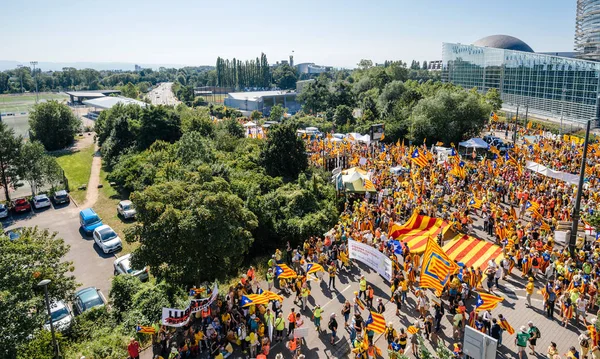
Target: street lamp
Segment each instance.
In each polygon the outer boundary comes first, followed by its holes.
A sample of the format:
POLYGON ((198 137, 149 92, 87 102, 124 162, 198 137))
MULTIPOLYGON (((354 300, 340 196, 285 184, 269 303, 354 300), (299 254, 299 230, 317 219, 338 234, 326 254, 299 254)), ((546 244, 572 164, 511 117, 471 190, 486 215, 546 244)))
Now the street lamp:
POLYGON ((38 61, 31 61, 30 63, 33 67, 34 78, 35 82, 36 90, 36 104, 37 104, 39 99, 38 96, 38 89, 37 76, 35 70, 35 68, 38 63, 38 61))
POLYGON ((59 349, 56 340, 54 328, 51 315, 50 304, 49 300, 47 287, 48 285, 51 281, 48 279, 44 279, 37 284, 38 287, 43 287, 45 296, 45 299, 47 310, 48 315, 50 319, 50 324, 52 339, 53 346, 54 358, 58 358, 59 356, 59 349))

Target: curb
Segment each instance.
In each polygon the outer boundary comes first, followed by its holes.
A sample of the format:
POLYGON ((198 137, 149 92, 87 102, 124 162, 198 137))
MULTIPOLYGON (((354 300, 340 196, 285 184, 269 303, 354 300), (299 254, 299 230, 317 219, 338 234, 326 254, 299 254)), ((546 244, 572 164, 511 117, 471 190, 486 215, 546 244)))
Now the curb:
POLYGON ((75 206, 76 207, 78 208, 79 206, 75 199, 72 197, 70 193, 68 194, 70 199, 75 206))

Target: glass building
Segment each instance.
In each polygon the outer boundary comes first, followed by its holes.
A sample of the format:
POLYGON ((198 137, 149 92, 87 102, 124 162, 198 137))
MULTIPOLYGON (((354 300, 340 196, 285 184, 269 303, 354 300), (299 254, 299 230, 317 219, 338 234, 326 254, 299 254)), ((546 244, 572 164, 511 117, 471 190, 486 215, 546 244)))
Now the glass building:
POLYGON ((600 60, 600 0, 577 0, 576 24, 575 41, 575 50, 579 52, 578 57, 593 60, 600 60))
POLYGON ((492 88, 498 89, 505 104, 516 107, 518 104, 523 112, 527 106, 529 113, 542 117, 563 118, 573 121, 585 122, 589 119, 598 118, 600 85, 600 63, 577 59, 497 48, 449 43, 443 43, 442 60, 442 80, 468 89, 474 88, 483 93, 492 88))

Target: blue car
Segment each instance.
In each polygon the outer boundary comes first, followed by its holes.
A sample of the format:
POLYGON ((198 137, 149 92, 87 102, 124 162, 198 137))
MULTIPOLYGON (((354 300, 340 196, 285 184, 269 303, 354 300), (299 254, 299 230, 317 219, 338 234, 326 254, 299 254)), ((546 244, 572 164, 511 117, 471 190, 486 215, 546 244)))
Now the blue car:
POLYGON ((101 218, 95 213, 93 209, 89 208, 80 211, 79 217, 80 215, 80 225, 83 230, 85 234, 90 236, 96 228, 103 225, 101 218))

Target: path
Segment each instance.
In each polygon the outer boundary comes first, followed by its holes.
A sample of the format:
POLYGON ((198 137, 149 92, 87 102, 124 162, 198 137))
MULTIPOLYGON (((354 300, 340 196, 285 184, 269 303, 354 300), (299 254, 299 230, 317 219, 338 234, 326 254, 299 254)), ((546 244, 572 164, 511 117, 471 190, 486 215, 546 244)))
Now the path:
POLYGON ((101 156, 97 143, 93 146, 95 146, 95 151, 92 162, 91 171, 86 193, 86 198, 84 202, 77 205, 81 208, 87 208, 92 207, 98 201, 99 190, 98 186, 100 183, 101 156))

